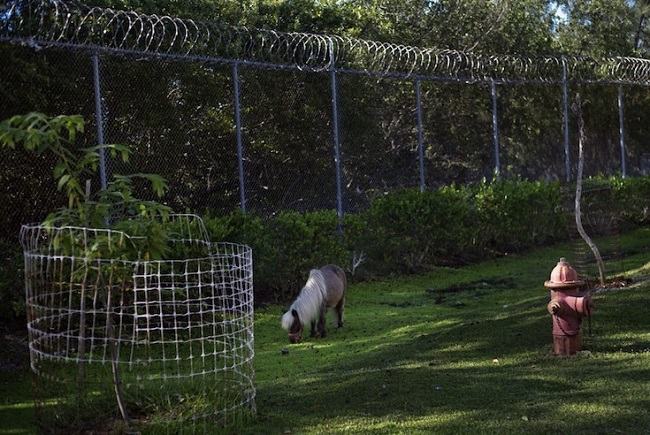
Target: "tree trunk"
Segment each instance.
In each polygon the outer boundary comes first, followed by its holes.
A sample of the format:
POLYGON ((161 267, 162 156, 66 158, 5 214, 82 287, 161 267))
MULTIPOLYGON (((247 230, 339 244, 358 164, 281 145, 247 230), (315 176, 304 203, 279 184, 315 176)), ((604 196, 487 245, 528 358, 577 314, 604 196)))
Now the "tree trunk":
POLYGON ((641 36, 643 32, 643 29, 646 17, 643 13, 640 18, 635 37, 634 43, 634 47, 637 51, 640 47, 641 43, 641 36))
POLYGON ((581 217, 582 180, 584 164, 584 145, 585 139, 584 122, 581 104, 580 94, 576 93, 576 111, 579 129, 579 141, 578 139, 579 151, 575 203, 575 218, 577 230, 582 238, 592 251, 597 262, 599 273, 600 285, 604 287, 604 280, 605 270, 603 261, 601 255, 597 246, 587 234, 582 224, 581 217))
MULTIPOLYGON (((106 326, 107 342, 107 346, 109 346, 114 390, 119 410, 127 429, 129 429, 129 422, 130 422, 122 388, 121 376, 119 371, 118 342, 119 337, 116 336, 113 321, 112 293, 113 285, 112 274, 113 276, 113 267, 111 264, 111 271, 107 289, 107 304, 106 308, 107 314, 106 326)), ((119 290, 124 292, 124 285, 122 285, 119 290)))

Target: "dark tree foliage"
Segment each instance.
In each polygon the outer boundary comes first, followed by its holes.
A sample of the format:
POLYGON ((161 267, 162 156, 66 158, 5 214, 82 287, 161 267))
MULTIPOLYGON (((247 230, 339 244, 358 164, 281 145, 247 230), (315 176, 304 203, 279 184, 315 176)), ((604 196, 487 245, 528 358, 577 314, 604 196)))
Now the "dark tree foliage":
MULTIPOLYGON (((647 2, 622 0, 552 1, 433 0, 429 1, 374 0, 339 1, 331 0, 188 0, 97 0, 93 5, 289 31, 324 32, 422 46, 432 46, 484 53, 537 54, 562 53, 593 55, 645 55, 647 2)), ((232 78, 229 66, 147 60, 143 58, 103 56, 101 72, 106 142, 131 144, 135 148, 129 166, 112 162, 108 170, 117 173, 140 171, 159 173, 171 181, 166 203, 177 210, 229 212, 239 206, 232 78)), ((335 207, 329 79, 328 75, 259 70, 244 67, 240 68, 247 196, 250 209, 269 215, 284 209, 306 210, 335 207)), ((414 83, 339 75, 341 144, 346 210, 360 209, 385 192, 418 184, 414 83)), ((422 93, 427 186, 474 182, 490 176, 493 166, 490 91, 487 85, 423 82, 422 93)), ((39 50, 2 44, 0 50, 0 119, 36 110, 49 114, 82 114, 88 123, 86 133, 79 141, 81 146, 96 142, 91 61, 87 53, 49 49, 39 50)), ((499 115, 503 176, 550 180, 563 178, 561 89, 554 85, 499 86, 499 115)), ((0 176, 0 200, 5 206, 0 214, 1 238, 14 239, 20 223, 41 218, 62 201, 50 185, 51 162, 5 151, 0 176)), ((585 104, 587 175, 615 173, 619 169, 617 87, 608 85, 580 88, 585 104)), ((645 88, 624 87, 629 172, 639 172, 648 155, 648 111, 650 94, 645 88)), ((576 144, 575 119, 571 119, 571 143, 576 144)))

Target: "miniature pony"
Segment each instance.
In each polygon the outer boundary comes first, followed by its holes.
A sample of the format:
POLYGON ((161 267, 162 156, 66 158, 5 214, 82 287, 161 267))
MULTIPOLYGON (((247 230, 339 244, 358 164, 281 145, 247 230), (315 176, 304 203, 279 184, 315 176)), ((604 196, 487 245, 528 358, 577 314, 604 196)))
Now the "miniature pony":
POLYGON ((343 319, 345 296, 347 281, 345 273, 341 268, 335 265, 326 265, 319 269, 311 269, 309 278, 296 299, 281 319, 282 328, 288 332, 288 338, 291 343, 298 343, 301 339, 305 324, 311 323, 311 337, 319 336, 323 339, 326 335, 325 324, 325 315, 328 307, 334 307, 337 315, 337 327, 343 327, 343 319))

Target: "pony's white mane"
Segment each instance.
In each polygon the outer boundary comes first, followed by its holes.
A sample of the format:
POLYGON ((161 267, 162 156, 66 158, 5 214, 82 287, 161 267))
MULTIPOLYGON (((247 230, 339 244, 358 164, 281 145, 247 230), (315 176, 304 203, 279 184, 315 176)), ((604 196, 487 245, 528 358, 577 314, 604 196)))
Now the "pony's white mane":
POLYGON ((309 323, 319 315, 319 312, 326 295, 325 279, 321 271, 313 268, 310 272, 308 280, 296 299, 292 304, 287 312, 283 315, 281 320, 282 328, 288 331, 293 322, 293 317, 291 311, 295 309, 298 314, 301 323, 304 325, 309 323))

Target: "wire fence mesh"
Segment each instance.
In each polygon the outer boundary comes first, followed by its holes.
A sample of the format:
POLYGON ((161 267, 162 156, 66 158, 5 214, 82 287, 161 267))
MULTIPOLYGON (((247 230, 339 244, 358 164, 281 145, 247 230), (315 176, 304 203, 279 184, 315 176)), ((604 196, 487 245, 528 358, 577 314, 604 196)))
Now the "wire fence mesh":
MULTIPOLYGON (((168 180, 170 189, 164 200, 175 210, 213 211, 218 213, 236 208, 239 200, 237 177, 237 161, 234 143, 232 80, 228 66, 181 63, 128 57, 101 56, 101 82, 105 137, 106 143, 122 143, 132 146, 132 158, 127 164, 114 160, 109 162, 110 173, 158 173, 168 180)), ((140 196, 146 197, 152 193, 139 191, 140 196)))
POLYGON ((471 84, 427 82, 422 85, 422 108, 424 121, 426 186, 432 188, 451 183, 468 183, 477 182, 484 177, 491 177, 494 166, 494 158, 492 150, 492 126, 489 88, 482 84, 471 84))
POLYGON ((251 211, 268 216, 272 216, 282 210, 308 211, 322 209, 334 209, 336 199, 332 144, 331 116, 329 109, 329 89, 326 75, 298 72, 266 71, 242 67, 241 72, 243 138, 245 142, 244 165, 245 194, 251 211))
MULTIPOLYGON (((163 200, 174 209, 219 214, 242 208, 242 199, 248 211, 270 217, 284 210, 306 211, 337 208, 337 175, 335 162, 332 73, 259 69, 253 66, 202 62, 185 62, 133 54, 70 50, 56 47, 39 50, 2 43, 0 49, 6 57, 24 65, 23 75, 3 64, 1 117, 37 110, 52 114, 82 114, 87 124, 81 146, 97 143, 93 56, 98 56, 98 84, 104 142, 128 144, 134 150, 128 164, 108 159, 107 174, 157 172, 169 181, 170 190, 163 200), (238 153, 236 108, 240 113, 241 157, 238 153)), ((451 183, 470 183, 493 177, 498 157, 500 176, 508 178, 563 180, 565 176, 562 87, 557 84, 496 85, 496 120, 494 116, 489 83, 420 81, 420 107, 416 95, 417 80, 399 80, 336 72, 337 122, 340 151, 341 214, 362 210, 376 197, 401 188, 434 188, 451 183), (422 164, 420 160, 419 127, 422 134, 422 164), (495 127, 499 136, 495 147, 495 127)), ((624 124, 624 153, 628 175, 648 174, 650 163, 645 106, 650 100, 650 92, 643 86, 622 87, 623 113, 620 118, 617 84, 573 84, 568 90, 582 93, 588 142, 585 167, 587 175, 612 175, 622 172, 620 119, 624 124)), ((43 157, 32 159, 17 151, 5 153, 7 165, 1 175, 3 210, 0 217, 8 239, 14 238, 20 223, 42 219, 45 213, 63 203, 51 180, 52 162, 43 157)), ((577 158, 576 118, 569 106, 569 158, 572 168, 577 158)), ((136 193, 146 198, 152 194, 138 188, 136 193)), ((101 183, 92 179, 93 189, 98 189, 101 183)))
POLYGON ((367 207, 373 198, 398 189, 419 186, 417 125, 414 107, 415 98, 413 83, 387 80, 374 80, 364 77, 343 75, 339 81, 341 128, 341 147, 345 189, 344 190, 346 211, 356 211, 367 207))
MULTIPOLYGON (((131 162, 107 161, 105 177, 91 181, 95 190, 112 174, 127 172, 155 172, 167 178, 171 190, 163 200, 175 210, 222 213, 241 208, 268 217, 288 209, 302 211, 336 208, 339 215, 364 209, 375 197, 403 188, 432 189, 449 183, 471 183, 495 177, 553 180, 572 180, 577 153, 576 118, 571 106, 578 91, 582 97, 587 136, 585 175, 644 174, 650 172, 650 153, 645 116, 650 94, 646 86, 650 62, 642 59, 562 57, 487 56, 330 36, 266 31, 97 8, 56 0, 49 2, 30 0, 10 3, 2 22, 0 51, 11 63, 1 65, 2 118, 34 110, 55 114, 82 114, 88 131, 79 147, 99 142, 128 144, 133 150, 131 162)), ((0 218, 10 240, 22 222, 39 220, 62 201, 48 181, 52 163, 43 158, 29 159, 16 152, 7 154, 8 164, 2 174, 2 201, 7 204, 0 218)), ((138 187, 138 196, 152 196, 138 187)))
MULTIPOLYGON (((35 111, 51 114, 82 114, 86 121, 86 134, 79 138, 78 147, 96 145, 92 69, 91 58, 85 53, 60 50, 35 51, 31 48, 9 45, 0 45, 0 53, 6 61, 0 62, 0 119, 6 119, 14 115, 35 111)), ((22 223, 38 221, 44 218, 47 213, 65 204, 63 194, 57 191, 51 175, 55 160, 46 155, 29 155, 19 150, 2 152, 2 169, 0 173, 0 224, 6 232, 1 238, 17 241, 18 231, 22 223)))
MULTIPOLYGON (((275 70, 201 62, 183 62, 140 55, 47 48, 42 51, 3 43, 0 47, 4 55, 24 65, 23 75, 4 64, 2 118, 33 110, 54 114, 83 114, 87 132, 79 146, 97 143, 93 56, 97 56, 102 123, 105 143, 127 143, 133 150, 131 162, 123 163, 108 159, 107 174, 157 172, 169 180, 170 190, 163 200, 176 210, 223 213, 242 208, 242 198, 249 211, 269 217, 287 209, 302 211, 337 208, 337 199, 331 73, 275 70), (241 162, 237 150, 236 103, 240 105, 241 162), (234 98, 237 85, 240 99, 234 98)), ((373 77, 338 72, 336 85, 340 150, 341 213, 365 209, 373 198, 398 189, 424 187, 431 189, 448 183, 469 183, 493 176, 498 156, 500 176, 530 179, 561 180, 565 177, 564 161, 562 89, 557 84, 496 85, 496 121, 494 118, 489 84, 420 81, 420 126, 417 117, 416 81, 373 77), (420 178, 418 127, 422 129, 423 183, 420 178), (498 134, 498 148, 494 142, 495 127, 498 134)), ((619 117, 618 86, 607 84, 572 85, 569 93, 581 92, 588 139, 586 175, 610 175, 622 172, 620 119, 624 121, 624 153, 628 175, 647 174, 650 168, 644 105, 650 100, 650 92, 644 87, 625 86, 622 90, 623 116, 619 117)), ((17 151, 5 153, 7 171, 2 171, 2 201, 6 206, 0 216, 9 239, 21 223, 41 219, 46 211, 58 207, 62 199, 50 181, 52 163, 43 157, 29 159, 17 151)), ((569 109, 569 159, 572 165, 577 160, 575 116, 569 109)), ((92 180, 94 190, 100 187, 100 180, 92 180)), ((140 197, 152 194, 140 190, 140 197)))
POLYGON ((506 177, 521 177, 525 179, 561 179, 564 171, 564 156, 562 110, 562 94, 559 86, 547 86, 531 85, 509 87, 503 86, 499 88, 501 145, 502 174, 506 177))
POLYGON ((129 256, 124 247, 139 243, 138 238, 120 231, 67 226, 61 227, 26 225, 21 228, 21 243, 24 248, 29 342, 32 368, 41 400, 56 394, 59 399, 45 406, 41 401, 38 407, 42 432, 97 428, 106 422, 98 421, 117 402, 123 421, 136 420, 151 407, 159 407, 161 413, 173 416, 174 424, 165 428, 166 433, 208 433, 240 422, 255 411, 253 320, 252 250, 247 246, 227 243, 210 243, 201 218, 184 214, 171 216, 169 240, 165 240, 173 254, 169 260, 149 260, 140 256, 129 256), (121 250, 124 256, 109 255, 121 250))

